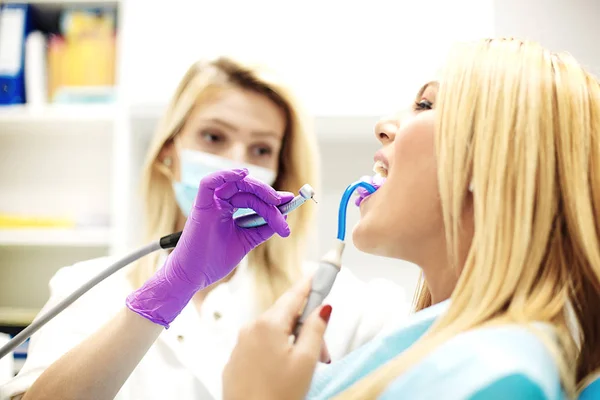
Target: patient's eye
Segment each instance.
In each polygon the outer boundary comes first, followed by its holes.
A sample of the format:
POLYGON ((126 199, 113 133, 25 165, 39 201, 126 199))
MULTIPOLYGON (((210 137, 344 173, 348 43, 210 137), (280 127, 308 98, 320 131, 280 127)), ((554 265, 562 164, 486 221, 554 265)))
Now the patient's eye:
POLYGON ((416 111, 420 111, 429 110, 433 109, 433 105, 430 101, 426 99, 421 99, 423 100, 417 101, 415 102, 414 106, 414 110, 416 111))

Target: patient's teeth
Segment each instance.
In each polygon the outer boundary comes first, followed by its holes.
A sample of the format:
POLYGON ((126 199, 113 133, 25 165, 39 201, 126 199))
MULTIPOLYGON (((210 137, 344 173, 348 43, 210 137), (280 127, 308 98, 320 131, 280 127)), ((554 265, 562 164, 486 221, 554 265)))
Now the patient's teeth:
POLYGON ((377 174, 373 176, 373 182, 375 185, 382 186, 385 181, 387 179, 379 174, 377 174))

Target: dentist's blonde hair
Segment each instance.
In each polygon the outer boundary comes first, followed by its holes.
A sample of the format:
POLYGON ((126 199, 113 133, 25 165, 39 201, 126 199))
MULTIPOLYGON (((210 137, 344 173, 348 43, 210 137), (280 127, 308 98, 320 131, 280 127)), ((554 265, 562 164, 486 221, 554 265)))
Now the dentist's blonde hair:
MULTIPOLYGON (((215 92, 231 89, 249 90, 264 95, 284 111, 287 122, 279 159, 279 168, 274 186, 278 190, 296 192, 305 182, 318 187, 318 162, 315 137, 309 120, 289 90, 265 67, 246 64, 227 58, 220 58, 212 61, 200 61, 190 67, 177 88, 159 125, 149 149, 143 172, 142 182, 143 198, 145 202, 145 240, 152 240, 175 231, 180 212, 173 192, 171 171, 159 158, 162 150, 180 131, 195 105, 207 103, 215 92)), ((276 236, 252 251, 248 257, 248 264, 256 279, 256 289, 261 309, 271 305, 301 274, 301 266, 306 236, 313 217, 313 205, 307 204, 287 217, 293 234, 285 240, 276 236)), ((134 286, 139 287, 156 271, 159 255, 143 258, 135 267, 130 277, 134 286)))
MULTIPOLYGON (((600 368, 600 198, 600 84, 568 54, 552 54, 536 44, 509 39, 483 41, 455 48, 442 75, 436 105, 436 146, 440 195, 450 258, 461 273, 447 313, 437 321, 426 334, 409 349, 352 386, 340 395, 340 399, 375 399, 399 376, 453 336, 471 329, 505 323, 515 323, 530 327, 534 321, 551 324, 558 342, 534 330, 555 355, 565 390, 570 395, 600 368), (466 261, 461 267, 457 261, 463 207, 472 181, 475 232, 466 261), (570 330, 568 315, 570 310, 575 316, 575 329, 570 330)), ((417 307, 422 308, 431 305, 431 296, 426 286, 422 286, 417 307)))

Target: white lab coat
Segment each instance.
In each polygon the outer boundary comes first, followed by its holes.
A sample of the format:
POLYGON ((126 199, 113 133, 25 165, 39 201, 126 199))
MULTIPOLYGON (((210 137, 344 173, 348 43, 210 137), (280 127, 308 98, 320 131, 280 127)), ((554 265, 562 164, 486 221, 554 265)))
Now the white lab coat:
MULTIPOLYGON (((259 314, 255 303, 254 282, 244 261, 230 280, 217 286, 206 297, 199 310, 194 304, 190 303, 168 329, 163 331, 156 342, 149 350, 117 395, 117 400, 192 399, 221 399, 222 371, 236 342, 239 329, 259 314)), ((132 290, 124 271, 120 271, 87 293, 33 336, 30 343, 28 358, 21 372, 12 380, 0 388, 0 399, 10 399, 26 391, 47 367, 66 352, 98 329, 124 307, 126 297, 132 290)), ((388 328, 402 322, 409 313, 409 303, 402 288, 386 280, 374 280, 368 283, 360 281, 344 268, 339 274, 333 289, 326 302, 332 305, 333 311, 325 338, 333 361, 338 359, 388 328)), ((83 262, 59 270, 50 282, 51 296, 42 313, 57 303, 111 262, 107 257, 83 262)), ((306 273, 314 268, 316 264, 306 264, 306 273)))

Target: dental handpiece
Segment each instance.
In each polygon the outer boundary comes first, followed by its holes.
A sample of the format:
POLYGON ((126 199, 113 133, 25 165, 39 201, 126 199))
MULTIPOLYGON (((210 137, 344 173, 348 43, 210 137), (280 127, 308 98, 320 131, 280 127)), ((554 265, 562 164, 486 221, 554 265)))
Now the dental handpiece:
MULTIPOLYGON (((283 215, 286 215, 293 211, 310 199, 314 200, 315 190, 308 184, 306 184, 300 188, 299 195, 295 196, 291 201, 277 207, 283 215)), ((266 221, 259 215, 255 212, 247 214, 234 218, 236 225, 240 227, 247 228, 259 227, 266 224, 266 221)))

